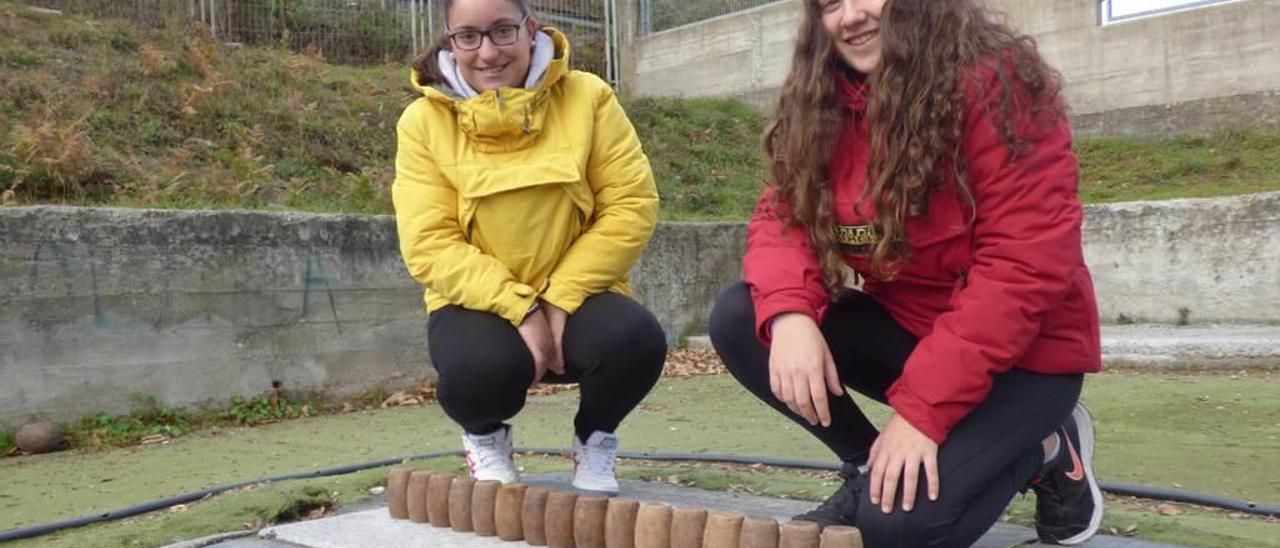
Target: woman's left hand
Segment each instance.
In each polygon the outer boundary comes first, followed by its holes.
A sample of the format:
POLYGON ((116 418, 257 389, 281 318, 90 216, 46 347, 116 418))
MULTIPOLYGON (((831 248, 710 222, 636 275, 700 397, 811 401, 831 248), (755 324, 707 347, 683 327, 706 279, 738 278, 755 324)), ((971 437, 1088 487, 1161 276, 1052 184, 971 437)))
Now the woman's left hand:
POLYGON ((887 514, 892 512, 900 478, 903 485, 903 511, 910 511, 914 506, 918 487, 919 471, 922 464, 927 478, 929 500, 937 501, 939 486, 937 459, 938 445, 901 416, 895 413, 872 446, 870 454, 870 501, 881 506, 882 511, 887 514))
POLYGON ((561 356, 561 360, 555 364, 559 368, 549 367, 550 370, 560 375, 565 375, 563 344, 563 335, 569 314, 564 310, 543 300, 542 303, 542 308, 547 319, 558 356, 561 356))

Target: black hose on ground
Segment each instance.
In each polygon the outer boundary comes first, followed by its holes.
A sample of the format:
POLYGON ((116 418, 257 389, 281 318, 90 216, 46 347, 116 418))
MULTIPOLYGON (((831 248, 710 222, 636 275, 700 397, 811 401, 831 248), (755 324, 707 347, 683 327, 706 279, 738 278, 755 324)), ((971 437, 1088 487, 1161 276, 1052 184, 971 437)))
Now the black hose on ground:
MULTIPOLYGON (((385 459, 313 471, 275 476, 219 486, 74 519, 0 531, 0 543, 35 537, 94 523, 122 519, 178 505, 192 502, 233 490, 253 485, 340 475, 417 460, 463 456, 461 450, 428 453, 406 457, 385 459)), ((1237 511, 1242 513, 1280 518, 1280 506, 1254 503, 1217 496, 1159 487, 1107 482, 1100 482, 1103 491, 1119 495, 1186 503, 1237 511)), ((619 452, 619 458, 663 462, 692 462, 771 466, 781 468, 826 471, 838 471, 841 467, 837 464, 801 460, 702 453, 667 453, 619 452)), ((563 449, 533 448, 517 449, 520 454, 555 456, 565 454, 563 449)))

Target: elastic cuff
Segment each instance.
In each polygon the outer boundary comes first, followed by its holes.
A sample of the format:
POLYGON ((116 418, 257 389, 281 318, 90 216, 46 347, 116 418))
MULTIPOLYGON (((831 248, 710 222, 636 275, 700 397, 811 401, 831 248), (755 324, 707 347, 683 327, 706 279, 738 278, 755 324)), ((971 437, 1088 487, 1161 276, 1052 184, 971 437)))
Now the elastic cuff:
POLYGON ((759 340, 764 346, 770 346, 772 341, 772 330, 774 321, 780 316, 786 314, 802 314, 812 319, 816 325, 821 325, 821 321, 819 313, 809 309, 785 309, 785 308, 773 312, 758 322, 756 333, 759 340))
POLYGON ((950 430, 941 424, 934 416, 938 412, 932 406, 916 397, 903 388, 895 384, 888 392, 887 398, 894 411, 922 433, 940 446, 944 443, 950 430))
POLYGON ((553 283, 551 283, 541 298, 546 302, 562 310, 571 315, 575 313, 585 300, 586 296, 570 289, 562 284, 553 283))
POLYGON ((518 328, 524 321, 538 297, 532 287, 522 284, 513 284, 511 291, 502 297, 501 302, 497 303, 497 314, 518 328))

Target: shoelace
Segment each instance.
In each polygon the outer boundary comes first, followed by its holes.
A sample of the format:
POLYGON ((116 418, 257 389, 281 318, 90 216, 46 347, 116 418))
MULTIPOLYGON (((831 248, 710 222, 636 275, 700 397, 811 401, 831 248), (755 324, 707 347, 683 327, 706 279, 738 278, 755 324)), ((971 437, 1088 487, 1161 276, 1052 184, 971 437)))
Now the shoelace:
POLYGON ((602 474, 609 474, 614 470, 616 459, 616 452, 609 450, 588 445, 584 445, 582 450, 580 459, 578 463, 579 467, 585 467, 588 472, 602 474))
POLYGON ((474 453, 476 462, 478 468, 489 468, 493 466, 499 466, 506 467, 511 461, 511 456, 502 445, 495 443, 490 447, 480 445, 474 453))
POLYGON ((815 511, 821 513, 838 513, 837 510, 847 509, 853 506, 857 501, 859 490, 851 483, 856 481, 856 477, 852 478, 846 478, 841 486, 834 495, 823 502, 815 511))
POLYGON ((1061 502, 1064 500, 1051 474, 1034 481, 1029 484, 1030 488, 1037 493, 1037 496, 1046 496, 1057 502, 1061 502))

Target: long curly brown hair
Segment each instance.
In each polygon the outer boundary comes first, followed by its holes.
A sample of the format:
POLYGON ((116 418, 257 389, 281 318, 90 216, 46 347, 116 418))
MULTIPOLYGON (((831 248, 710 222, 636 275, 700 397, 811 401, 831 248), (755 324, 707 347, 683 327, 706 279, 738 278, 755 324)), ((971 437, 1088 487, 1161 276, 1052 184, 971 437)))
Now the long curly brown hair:
MULTIPOLYGON (((892 279, 897 267, 910 258, 905 229, 907 217, 926 214, 929 192, 951 183, 972 202, 962 152, 966 105, 961 77, 980 63, 990 63, 1000 77, 999 105, 993 105, 1003 141, 1016 153, 1023 145, 1012 127, 1015 83, 1036 112, 1049 112, 1053 121, 1066 112, 1060 98, 1060 75, 1040 57, 1033 39, 1012 29, 975 0, 888 0, 881 15, 880 36, 883 57, 876 72, 865 76, 870 84, 866 123, 869 128, 871 159, 868 169, 868 187, 863 197, 873 200, 876 217, 872 222, 879 239, 869 253, 875 273, 892 279)), ((771 162, 769 185, 775 190, 775 212, 790 212, 782 220, 805 229, 820 262, 823 278, 833 295, 844 285, 840 246, 833 230, 835 211, 828 163, 840 133, 850 115, 840 96, 838 78, 855 77, 823 27, 820 0, 804 0, 805 13, 775 117, 765 132, 764 145, 771 162)))

